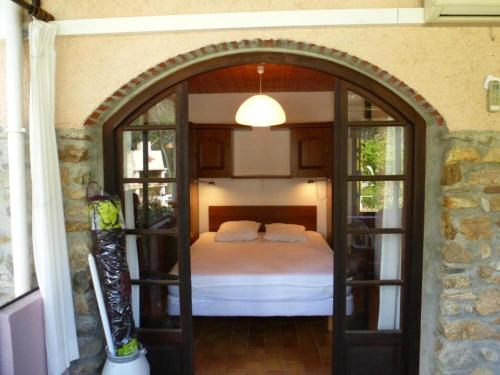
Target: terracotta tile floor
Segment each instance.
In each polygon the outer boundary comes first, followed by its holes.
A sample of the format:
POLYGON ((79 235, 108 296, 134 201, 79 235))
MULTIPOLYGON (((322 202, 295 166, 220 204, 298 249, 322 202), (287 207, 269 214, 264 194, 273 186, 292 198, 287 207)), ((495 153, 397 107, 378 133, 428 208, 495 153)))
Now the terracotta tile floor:
POLYGON ((217 317, 212 318, 204 317, 194 317, 195 361, 196 375, 295 375, 305 374, 309 375, 330 374, 332 343, 331 336, 327 326, 327 317, 263 318, 217 317))

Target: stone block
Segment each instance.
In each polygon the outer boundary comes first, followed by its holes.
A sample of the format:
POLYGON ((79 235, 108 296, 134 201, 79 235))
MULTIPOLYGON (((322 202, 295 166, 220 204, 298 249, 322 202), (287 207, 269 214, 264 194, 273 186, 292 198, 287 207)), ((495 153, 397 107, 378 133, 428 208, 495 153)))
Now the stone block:
POLYGON ((486 154, 482 159, 481 161, 484 162, 500 163, 500 148, 490 148, 486 154))
POLYGON ((485 265, 479 267, 478 273, 481 278, 486 279, 490 278, 493 274, 493 268, 490 266, 485 265))
POLYGON ((498 360, 498 353, 494 350, 490 348, 485 347, 480 349, 480 352, 483 357, 484 358, 488 361, 493 362, 497 362, 498 360))
POLYGON ((492 250, 490 245, 486 243, 482 243, 479 247, 479 252, 481 259, 485 259, 490 258, 492 254, 492 250))
POLYGON ((476 215, 478 216, 473 216, 462 219, 460 225, 460 232, 465 235, 466 238, 470 240, 486 239, 490 239, 492 236, 491 226, 492 224, 490 217, 485 215, 476 215))
POLYGON ((451 240, 455 239, 457 232, 456 228, 454 227, 453 222, 451 216, 448 211, 444 211, 441 218, 441 227, 443 235, 447 240, 451 240))
POLYGON ((448 289, 462 289, 467 288, 471 286, 471 282, 469 277, 465 275, 455 275, 453 276, 448 276, 443 279, 443 288, 448 289))
POLYGON ((76 320, 77 330, 80 335, 94 335, 98 333, 98 329, 100 325, 97 316, 93 315, 81 315, 76 317, 76 320))
POLYGON ((447 152, 446 163, 447 165, 461 161, 475 161, 480 159, 480 156, 476 149, 472 148, 453 148, 447 152))
POLYGON ((482 368, 478 368, 474 370, 470 375, 494 375, 494 374, 491 370, 482 368))
POLYGON ((484 316, 499 312, 500 312, 500 289, 490 289, 480 293, 476 302, 476 310, 480 315, 484 316))
POLYGON ((446 165, 443 169, 440 182, 442 186, 448 186, 453 185, 461 181, 462 177, 462 173, 460 167, 456 164, 449 164, 451 165, 446 165))
POLYGON ((469 177, 468 183, 472 185, 500 185, 500 171, 499 167, 494 169, 485 169, 480 171, 472 172, 469 177))
POLYGON ((90 223, 88 222, 73 221, 69 221, 67 222, 66 223, 66 231, 69 232, 89 231, 90 229, 90 223))
POLYGON ((500 210, 500 195, 499 195, 491 198, 489 202, 490 204, 490 210, 493 212, 499 212, 500 210))
POLYGON ((468 263, 472 262, 473 258, 469 251, 461 245, 455 242, 450 242, 446 244, 443 250, 443 256, 446 261, 450 263, 468 263))
POLYGON ((66 145, 63 149, 59 151, 59 159, 61 162, 72 163, 76 163, 88 160, 89 158, 89 152, 87 148, 82 148, 72 145, 66 145))
POLYGON ((454 196, 446 196, 443 200, 443 206, 446 208, 456 209, 463 208, 474 208, 478 206, 477 202, 473 199, 469 198, 454 196))
POLYGON ((80 354, 80 358, 83 359, 94 356, 102 351, 104 347, 104 343, 101 336, 84 336, 82 337, 78 337, 78 343, 80 354))
POLYGON ((489 194, 500 194, 500 186, 498 185, 494 185, 490 186, 486 186, 483 190, 484 193, 489 194))
POLYGON ((463 338, 471 340, 482 340, 497 339, 500 337, 498 333, 494 327, 478 320, 469 320, 464 323, 463 328, 463 338))
POLYGON ((437 354, 439 360, 442 365, 452 370, 457 370, 470 368, 476 364, 476 359, 473 350, 469 346, 464 344, 452 343, 447 342, 442 345, 437 354))

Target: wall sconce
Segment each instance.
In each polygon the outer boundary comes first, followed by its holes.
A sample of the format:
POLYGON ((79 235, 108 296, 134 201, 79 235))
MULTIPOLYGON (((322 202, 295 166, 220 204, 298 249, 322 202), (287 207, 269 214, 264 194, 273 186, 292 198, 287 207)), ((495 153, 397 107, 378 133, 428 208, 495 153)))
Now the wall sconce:
POLYGON ((212 180, 204 181, 206 180, 198 180, 195 182, 200 183, 202 183, 210 185, 216 185, 214 181, 212 180))
POLYGON ((316 179, 310 179, 306 182, 309 184, 317 182, 321 182, 322 181, 327 182, 331 179, 327 178, 320 178, 316 179))

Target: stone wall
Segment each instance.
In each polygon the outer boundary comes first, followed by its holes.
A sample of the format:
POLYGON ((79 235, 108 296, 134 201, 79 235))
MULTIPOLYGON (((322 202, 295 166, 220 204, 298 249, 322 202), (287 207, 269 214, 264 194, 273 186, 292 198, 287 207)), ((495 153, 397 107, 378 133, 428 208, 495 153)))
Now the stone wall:
POLYGON ((13 276, 12 269, 12 260, 10 240, 9 187, 9 179, 7 147, 7 138, 6 133, 0 133, 0 306, 14 298, 13 276))
POLYGON ((442 262, 439 269, 438 276, 442 285, 438 323, 439 331, 436 349, 438 368, 442 374, 500 374, 500 368, 500 133, 461 132, 448 134, 449 148, 446 155, 441 178, 443 211, 441 221, 441 226, 444 243, 442 247, 442 262))
POLYGON ((80 354, 80 359, 72 364, 70 374, 97 374, 104 360, 104 344, 101 325, 87 261, 87 257, 92 245, 86 198, 86 189, 89 181, 98 180, 98 173, 99 155, 101 135, 97 128, 85 128, 58 130, 57 132, 60 166, 62 184, 69 256, 80 354))

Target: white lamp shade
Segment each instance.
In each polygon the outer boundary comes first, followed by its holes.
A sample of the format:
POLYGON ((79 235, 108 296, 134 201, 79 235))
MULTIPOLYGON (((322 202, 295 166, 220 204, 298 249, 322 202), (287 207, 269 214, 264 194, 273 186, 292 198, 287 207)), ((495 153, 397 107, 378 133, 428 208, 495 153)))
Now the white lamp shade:
POLYGON ((244 101, 239 108, 236 114, 235 119, 238 124, 251 126, 254 127, 268 127, 285 123, 286 119, 285 113, 281 105, 273 98, 267 95, 259 94, 251 97, 244 101))

